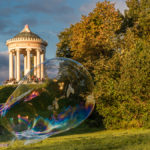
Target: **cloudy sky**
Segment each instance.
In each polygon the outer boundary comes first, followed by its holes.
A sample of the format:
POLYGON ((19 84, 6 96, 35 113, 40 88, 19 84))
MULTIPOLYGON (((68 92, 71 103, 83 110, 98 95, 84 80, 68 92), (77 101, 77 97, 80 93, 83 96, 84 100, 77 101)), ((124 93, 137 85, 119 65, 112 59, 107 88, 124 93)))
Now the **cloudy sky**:
MULTIPOLYGON (((7 48, 5 44, 6 40, 10 39, 18 33, 23 29, 25 24, 28 24, 32 32, 34 32, 44 39, 48 41, 49 46, 48 44, 47 50, 46 57, 49 58, 55 57, 56 48, 56 44, 58 41, 57 34, 65 28, 70 26, 70 24, 74 24, 76 22, 80 20, 82 14, 87 15, 95 6, 97 1, 99 0, 0 0, 0 82, 8 78, 8 59, 7 48)), ((126 7, 125 0, 109 0, 115 3, 115 7, 121 11, 122 13, 126 7)))

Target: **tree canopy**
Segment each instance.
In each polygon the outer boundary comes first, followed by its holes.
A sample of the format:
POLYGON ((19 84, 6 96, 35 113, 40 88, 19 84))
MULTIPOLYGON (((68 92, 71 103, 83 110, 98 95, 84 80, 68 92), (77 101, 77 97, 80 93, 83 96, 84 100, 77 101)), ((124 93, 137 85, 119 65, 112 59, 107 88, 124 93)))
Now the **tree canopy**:
POLYGON ((91 12, 86 16, 82 16, 81 20, 63 31, 59 35, 59 42, 57 46, 57 56, 70 57, 82 63, 90 72, 93 76, 94 82, 95 84, 94 93, 96 101, 96 109, 103 121, 106 128, 117 128, 140 127, 149 127, 150 115, 150 68, 150 0, 127 0, 126 2, 128 9, 122 14, 117 10, 115 9, 114 4, 108 1, 98 2, 92 12, 91 12))
POLYGON ((93 69, 93 64, 95 60, 99 59, 100 55, 105 55, 103 56, 111 57, 113 51, 115 50, 116 46, 116 31, 120 29, 121 23, 121 18, 117 10, 115 10, 114 5, 109 2, 105 1, 106 2, 99 2, 96 4, 96 8, 86 16, 82 16, 81 20, 67 29, 60 33, 58 37, 59 37, 60 41, 57 45, 57 56, 65 56, 67 55, 69 51, 69 56, 71 53, 71 57, 76 60, 79 61, 89 68, 92 67, 93 69), (65 55, 60 55, 63 54, 65 55))

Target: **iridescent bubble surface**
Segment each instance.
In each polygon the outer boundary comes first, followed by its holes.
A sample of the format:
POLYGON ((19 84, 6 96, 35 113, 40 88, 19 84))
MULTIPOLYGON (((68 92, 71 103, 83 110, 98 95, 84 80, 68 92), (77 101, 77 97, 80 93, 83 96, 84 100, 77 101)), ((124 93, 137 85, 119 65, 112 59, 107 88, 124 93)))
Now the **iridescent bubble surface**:
POLYGON ((92 94, 93 88, 93 83, 90 75, 86 69, 79 63, 73 60, 65 58, 54 58, 48 60, 42 64, 41 64, 28 73, 25 78, 21 81, 19 86, 17 88, 8 99, 0 108, 1 121, 5 127, 10 132, 18 139, 26 140, 24 144, 31 143, 48 137, 68 130, 77 126, 85 120, 89 116, 93 109, 95 104, 95 101, 92 94), (35 76, 42 67, 44 68, 43 78, 39 79, 35 76))

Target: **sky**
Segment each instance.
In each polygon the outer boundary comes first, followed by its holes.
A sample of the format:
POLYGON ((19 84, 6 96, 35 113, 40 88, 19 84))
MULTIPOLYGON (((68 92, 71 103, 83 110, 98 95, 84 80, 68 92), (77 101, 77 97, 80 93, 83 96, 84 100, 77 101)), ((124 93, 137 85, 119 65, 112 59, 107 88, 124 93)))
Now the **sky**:
MULTIPOLYGON (((8 79, 8 74, 9 70, 8 66, 9 62, 8 55, 8 50, 5 44, 7 40, 13 37, 21 31, 24 27, 24 25, 28 24, 32 32, 33 32, 37 34, 42 38, 48 42, 48 46, 46 52, 46 58, 51 58, 55 57, 56 49, 56 45, 58 41, 57 35, 66 28, 70 26, 70 24, 73 24, 79 21, 80 21, 81 15, 86 15, 96 6, 96 2, 101 1, 103 0, 0 0, 0 83, 5 80, 8 79)), ((116 9, 118 9, 123 13, 125 9, 127 9, 125 2, 125 0, 109 0, 115 4, 116 9)))

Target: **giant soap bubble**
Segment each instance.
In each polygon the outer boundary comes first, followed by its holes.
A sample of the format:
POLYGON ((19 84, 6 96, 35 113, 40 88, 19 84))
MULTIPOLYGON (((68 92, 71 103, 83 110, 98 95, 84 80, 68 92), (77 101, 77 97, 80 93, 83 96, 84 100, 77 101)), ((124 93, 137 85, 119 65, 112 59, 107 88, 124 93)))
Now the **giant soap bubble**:
POLYGON ((90 75, 86 69, 79 63, 73 60, 65 58, 54 58, 48 60, 42 64, 41 64, 28 73, 26 77, 21 81, 19 85, 5 103, 1 106, 0 111, 1 117, 1 121, 3 125, 13 136, 20 140, 23 140, 25 144, 31 143, 40 140, 44 139, 48 137, 68 130, 77 126, 85 120, 89 116, 92 111, 94 107, 95 103, 92 93, 93 87, 93 83, 90 75), (44 70, 42 79, 38 79, 35 75, 39 74, 40 69, 44 70))

